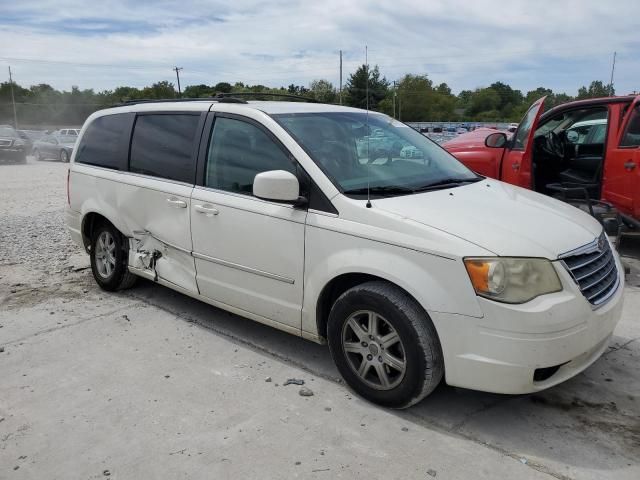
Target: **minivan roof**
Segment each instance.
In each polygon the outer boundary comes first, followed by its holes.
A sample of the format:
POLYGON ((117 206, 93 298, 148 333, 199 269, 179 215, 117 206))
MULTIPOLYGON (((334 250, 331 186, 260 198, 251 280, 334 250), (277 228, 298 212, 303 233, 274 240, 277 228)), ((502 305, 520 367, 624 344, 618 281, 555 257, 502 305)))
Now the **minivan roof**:
POLYGON ((257 110, 269 114, 306 113, 345 112, 358 112, 362 113, 364 110, 356 108, 330 104, 276 101, 261 101, 253 100, 241 103, 236 103, 218 102, 214 99, 210 100, 198 100, 186 102, 182 101, 164 101, 145 103, 137 103, 115 107, 100 111, 105 114, 108 112, 113 113, 163 111, 171 110, 180 111, 208 111, 212 106, 217 105, 223 106, 232 105, 234 111, 245 109, 257 110))

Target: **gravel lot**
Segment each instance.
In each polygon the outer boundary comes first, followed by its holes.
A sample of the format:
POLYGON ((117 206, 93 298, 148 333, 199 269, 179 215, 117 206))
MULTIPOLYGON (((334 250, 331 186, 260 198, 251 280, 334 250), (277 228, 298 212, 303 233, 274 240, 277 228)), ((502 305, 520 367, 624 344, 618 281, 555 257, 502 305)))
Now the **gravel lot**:
POLYGON ((561 385, 536 395, 508 396, 487 394, 442 386, 421 404, 402 412, 383 410, 356 397, 341 383, 325 348, 232 315, 148 282, 120 294, 107 294, 96 288, 88 268, 88 257, 70 242, 64 223, 66 164, 30 161, 27 165, 0 166, 0 479, 135 478, 481 478, 640 479, 640 291, 637 270, 632 270, 627 287, 625 314, 605 355, 584 373, 561 385), (303 379, 314 396, 300 396, 300 386, 282 384, 289 378, 303 379))

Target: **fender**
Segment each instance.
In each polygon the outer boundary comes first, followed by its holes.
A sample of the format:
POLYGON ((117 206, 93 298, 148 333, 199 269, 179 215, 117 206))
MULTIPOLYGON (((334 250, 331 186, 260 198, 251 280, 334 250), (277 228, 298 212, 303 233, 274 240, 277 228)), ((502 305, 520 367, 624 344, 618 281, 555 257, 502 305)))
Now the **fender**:
POLYGON ((442 312, 462 314, 479 318, 483 315, 463 264, 461 260, 440 257, 384 243, 318 228, 308 228, 306 240, 305 275, 305 283, 301 329, 303 334, 318 335, 316 319, 317 306, 320 295, 326 285, 337 276, 349 273, 362 273, 377 276, 402 288, 415 298, 427 312, 442 312))

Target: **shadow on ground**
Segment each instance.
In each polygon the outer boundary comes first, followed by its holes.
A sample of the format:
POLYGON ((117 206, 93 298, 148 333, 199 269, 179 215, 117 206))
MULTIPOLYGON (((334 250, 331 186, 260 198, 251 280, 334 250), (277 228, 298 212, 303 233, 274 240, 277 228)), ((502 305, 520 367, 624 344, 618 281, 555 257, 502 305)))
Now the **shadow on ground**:
MULTIPOLYGON (((582 374, 558 386, 537 394, 516 396, 499 395, 454 388, 442 384, 432 395, 416 406, 396 414, 405 420, 460 436, 528 462, 551 465, 549 473, 561 478, 566 467, 597 469, 607 473, 640 464, 640 381, 638 340, 614 336, 609 349, 602 358, 582 374)), ((228 313, 155 284, 141 282, 137 287, 123 294, 137 299, 175 314, 178 320, 193 322, 203 327, 202 335, 213 332, 268 355, 301 368, 313 374, 342 383, 327 348, 228 313)))

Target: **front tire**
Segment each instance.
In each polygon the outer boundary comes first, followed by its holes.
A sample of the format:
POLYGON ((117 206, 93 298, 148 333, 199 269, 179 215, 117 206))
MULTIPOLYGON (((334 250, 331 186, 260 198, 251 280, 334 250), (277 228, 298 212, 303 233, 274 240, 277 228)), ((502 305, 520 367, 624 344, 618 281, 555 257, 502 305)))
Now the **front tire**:
POLYGON ((64 163, 68 163, 69 161, 69 153, 65 150, 61 150, 59 156, 61 162, 64 163))
POLYGON ((328 324, 328 342, 333 359, 343 378, 358 394, 375 403, 391 408, 406 408, 420 401, 435 389, 441 380, 444 371, 442 350, 435 328, 427 314, 417 302, 404 291, 393 285, 383 281, 372 281, 354 287, 342 294, 335 302, 330 312, 328 324))
POLYGON ((42 158, 40 151, 36 149, 36 150, 33 151, 33 155, 36 161, 41 161, 43 160, 43 156, 42 158))
POLYGON ((131 287, 135 282, 137 277, 129 271, 127 266, 128 260, 128 243, 126 239, 114 226, 109 223, 102 223, 94 229, 91 241, 90 259, 92 272, 95 280, 102 289, 109 291, 114 291, 131 287))

